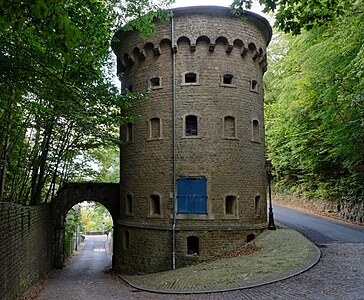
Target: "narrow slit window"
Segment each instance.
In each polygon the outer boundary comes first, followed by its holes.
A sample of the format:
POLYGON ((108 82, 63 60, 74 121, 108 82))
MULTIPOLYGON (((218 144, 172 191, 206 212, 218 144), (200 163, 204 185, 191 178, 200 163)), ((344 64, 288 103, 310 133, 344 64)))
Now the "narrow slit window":
POLYGON ((228 215, 235 215, 236 209, 236 197, 231 195, 227 196, 226 195, 225 202, 225 214, 228 215))
POLYGON ((126 127, 126 141, 129 142, 133 140, 133 125, 132 123, 128 123, 126 127))
POLYGON ((235 138, 236 136, 235 119, 234 117, 230 116, 226 116, 224 119, 224 136, 228 138, 235 138))
POLYGON ((160 196, 158 195, 151 195, 150 198, 150 214, 153 215, 160 215, 161 213, 161 209, 160 196))
POLYGON ((230 85, 234 84, 233 83, 233 75, 229 74, 225 74, 224 76, 223 74, 223 84, 230 85))
POLYGON ((197 74, 192 72, 188 72, 190 73, 186 73, 184 77, 185 79, 185 83, 196 83, 197 81, 197 74))
POLYGON ((187 254, 189 255, 198 256, 199 254, 199 238, 195 236, 191 236, 187 237, 187 254))
POLYGON ((255 199, 255 215, 260 216, 261 214, 261 198, 260 196, 256 196, 255 199))
POLYGON ((124 230, 123 241, 123 248, 127 250, 128 248, 129 250, 130 242, 129 232, 126 230, 125 232, 124 230))
POLYGON ((133 210, 133 198, 131 194, 127 194, 129 195, 126 195, 126 213, 128 214, 132 214, 133 210))
POLYGON ((260 141, 259 126, 259 121, 257 120, 253 120, 252 125, 252 140, 256 142, 259 142, 260 141))
POLYGON ((196 136, 198 135, 197 116, 191 115, 187 116, 186 115, 185 122, 185 135, 188 136, 196 136))

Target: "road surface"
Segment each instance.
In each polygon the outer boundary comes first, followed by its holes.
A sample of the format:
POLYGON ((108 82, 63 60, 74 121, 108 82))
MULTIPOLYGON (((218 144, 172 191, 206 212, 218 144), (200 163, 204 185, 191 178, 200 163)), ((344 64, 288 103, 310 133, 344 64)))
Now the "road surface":
POLYGON ((360 226, 349 223, 307 213, 297 210, 288 208, 283 206, 275 205, 274 208, 274 213, 275 221, 293 228, 302 233, 317 245, 321 245, 337 243, 364 243, 364 226, 360 226))
POLYGON ((274 211, 276 220, 300 230, 306 235, 321 245, 322 257, 319 263, 306 272, 286 280, 267 285, 249 289, 221 293, 190 295, 168 295, 138 291, 128 286, 109 271, 111 263, 110 256, 107 250, 106 236, 93 237, 87 236, 85 245, 82 249, 63 270, 57 270, 44 286, 37 297, 31 299, 51 300, 55 299, 70 300, 107 300, 116 299, 129 300, 133 299, 140 300, 203 300, 207 299, 212 300, 222 299, 227 300, 243 299, 256 300, 342 300, 364 300, 364 248, 362 228, 332 220, 276 206, 274 211))

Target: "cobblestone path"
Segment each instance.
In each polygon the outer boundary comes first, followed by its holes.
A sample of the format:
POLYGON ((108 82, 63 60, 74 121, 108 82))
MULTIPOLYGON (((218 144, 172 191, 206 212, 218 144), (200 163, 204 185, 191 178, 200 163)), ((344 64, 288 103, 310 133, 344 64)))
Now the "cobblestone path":
POLYGON ((364 243, 338 244, 330 244, 322 248, 322 259, 317 265, 305 273, 289 279, 268 285, 254 288, 221 293, 209 294, 178 295, 149 293, 136 290, 127 285, 109 271, 111 255, 105 250, 106 236, 100 237, 87 236, 87 241, 80 253, 74 257, 66 268, 52 273, 53 278, 49 278, 43 289, 35 299, 48 300, 55 299, 78 300, 137 299, 175 299, 179 300, 220 299, 285 299, 303 299, 338 300, 342 299, 349 300, 364 300, 364 243))

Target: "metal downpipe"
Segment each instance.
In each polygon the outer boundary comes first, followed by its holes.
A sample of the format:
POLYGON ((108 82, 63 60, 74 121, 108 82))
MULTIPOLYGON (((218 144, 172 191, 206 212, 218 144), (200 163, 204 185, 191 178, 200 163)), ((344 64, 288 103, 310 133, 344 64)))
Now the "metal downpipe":
POLYGON ((172 10, 171 25, 171 31, 172 53, 172 85, 173 119, 172 117, 173 123, 173 127, 172 125, 173 131, 173 214, 172 235, 172 269, 174 270, 176 267, 176 211, 177 207, 176 196, 176 81, 176 51, 174 33, 174 24, 173 11, 172 10))

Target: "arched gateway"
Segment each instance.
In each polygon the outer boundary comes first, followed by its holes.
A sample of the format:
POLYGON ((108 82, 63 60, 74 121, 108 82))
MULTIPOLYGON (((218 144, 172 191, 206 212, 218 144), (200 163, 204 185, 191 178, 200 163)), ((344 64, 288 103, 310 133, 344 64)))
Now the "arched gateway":
POLYGON ((107 183, 86 182, 82 183, 65 183, 52 201, 52 211, 54 223, 54 267, 59 268, 63 268, 64 259, 63 255, 64 243, 64 235, 65 229, 64 227, 65 217, 68 211, 76 204, 85 201, 94 201, 100 203, 106 207, 112 216, 114 224, 115 224, 119 217, 120 212, 119 205, 120 207, 119 192, 120 187, 119 183, 107 183))

